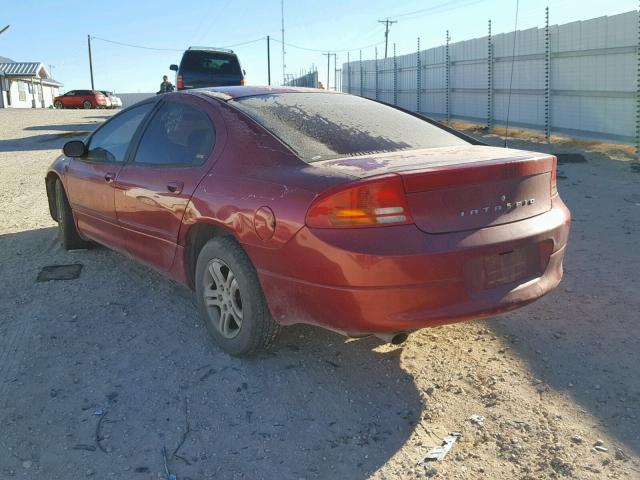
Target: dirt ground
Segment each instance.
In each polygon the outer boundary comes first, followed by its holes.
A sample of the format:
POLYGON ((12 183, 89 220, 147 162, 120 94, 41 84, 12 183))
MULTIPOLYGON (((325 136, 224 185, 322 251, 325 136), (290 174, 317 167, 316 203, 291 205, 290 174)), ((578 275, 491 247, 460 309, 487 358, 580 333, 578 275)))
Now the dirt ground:
MULTIPOLYGON (((574 214, 563 283, 554 292, 520 311, 488 320, 429 329, 413 334, 403 347, 392 347, 372 338, 350 341, 329 332, 303 326, 286 329, 272 352, 250 360, 232 359, 211 346, 195 308, 191 292, 141 265, 101 247, 67 254, 58 246, 55 224, 48 215, 43 176, 67 137, 93 129, 109 112, 5 110, 0 111, 0 460, 1 479, 160 479, 172 474, 179 479, 386 479, 427 477, 453 479, 640 478, 640 252, 640 169, 622 152, 610 157, 586 145, 565 142, 558 146, 518 140, 509 143, 518 148, 584 153, 588 162, 560 165, 559 191, 574 214), (79 280, 35 282, 42 266, 82 263, 79 280), (444 461, 420 465, 424 455, 450 432, 462 433, 444 461), (471 415, 483 415, 484 421, 472 423, 471 415)), ((485 140, 499 145, 500 137, 484 135, 485 140)))

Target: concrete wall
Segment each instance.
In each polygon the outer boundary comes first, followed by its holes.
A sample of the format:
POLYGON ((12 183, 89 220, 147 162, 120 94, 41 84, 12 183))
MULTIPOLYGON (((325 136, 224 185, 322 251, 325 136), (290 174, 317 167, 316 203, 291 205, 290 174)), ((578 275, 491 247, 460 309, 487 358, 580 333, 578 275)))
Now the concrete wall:
POLYGON ((155 95, 155 93, 116 93, 115 95, 122 100, 122 108, 126 108, 147 98, 151 97, 155 95))
POLYGON ((512 59, 514 32, 492 36, 493 59, 490 63, 488 36, 449 44, 449 49, 443 46, 385 59, 357 61, 343 64, 340 78, 342 91, 377 99, 438 118, 464 119, 484 124, 505 124, 508 115, 510 125, 519 126, 591 138, 610 139, 631 142, 636 140, 636 94, 638 86, 638 12, 632 12, 549 27, 549 55, 547 63, 547 40, 545 27, 518 31, 516 35, 515 60, 512 59), (513 82, 510 90, 512 68, 513 82))

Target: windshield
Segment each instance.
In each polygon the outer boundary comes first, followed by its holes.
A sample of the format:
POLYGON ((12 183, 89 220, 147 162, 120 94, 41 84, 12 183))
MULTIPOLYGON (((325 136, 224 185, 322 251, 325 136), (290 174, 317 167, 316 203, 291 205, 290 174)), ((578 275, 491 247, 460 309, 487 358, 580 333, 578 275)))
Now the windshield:
POLYGON ((468 145, 466 141, 426 121, 391 107, 358 96, 318 93, 287 93, 238 98, 233 104, 270 131, 291 148, 306 162, 311 162, 343 157, 385 152, 462 145, 468 145))
POLYGON ((182 59, 181 70, 189 72, 194 72, 211 74, 216 75, 241 75, 240 66, 237 57, 233 54, 229 54, 217 52, 197 51, 186 51, 182 59))

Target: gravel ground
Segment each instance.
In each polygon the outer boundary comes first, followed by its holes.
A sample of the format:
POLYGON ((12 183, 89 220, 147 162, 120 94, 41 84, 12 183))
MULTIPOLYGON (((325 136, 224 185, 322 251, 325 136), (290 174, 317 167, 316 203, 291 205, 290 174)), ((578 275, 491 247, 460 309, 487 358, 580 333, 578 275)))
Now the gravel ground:
MULTIPOLYGON (((101 247, 69 254, 59 249, 54 223, 48 215, 43 179, 46 168, 72 133, 91 130, 109 112, 0 110, 0 317, 0 478, 30 479, 93 478, 106 479, 167 479, 167 470, 179 479, 436 478, 459 479, 640 478, 640 313, 639 287, 640 175, 628 158, 588 152, 573 144, 562 144, 561 151, 584 153, 588 162, 562 165, 558 188, 574 214, 564 280, 556 291, 520 311, 492 319, 425 330, 416 333, 401 347, 391 347, 371 338, 354 341, 315 328, 299 326, 286 329, 272 352, 251 360, 232 359, 211 346, 197 314, 191 292, 143 266, 101 247), (43 265, 83 263, 81 278, 70 281, 34 282, 43 265), (449 432, 462 433, 444 461, 420 465, 421 458, 449 432), (484 421, 472 423, 471 415, 483 415, 484 421)), ((546 145, 514 140, 514 147, 558 151, 546 145)), ((499 143, 498 137, 485 136, 486 141, 499 143)))

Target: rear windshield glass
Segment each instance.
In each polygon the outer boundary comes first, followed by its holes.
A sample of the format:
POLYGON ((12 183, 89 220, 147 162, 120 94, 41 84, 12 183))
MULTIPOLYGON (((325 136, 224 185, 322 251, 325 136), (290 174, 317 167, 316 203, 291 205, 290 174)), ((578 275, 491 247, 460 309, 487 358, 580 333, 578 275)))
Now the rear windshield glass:
POLYGON ((228 54, 217 52, 195 51, 186 51, 182 59, 181 70, 189 72, 207 73, 214 75, 241 75, 240 66, 237 57, 232 54, 228 54))
POLYGON ((234 103, 237 107, 270 131, 290 147, 306 162, 311 162, 350 156, 415 149, 463 145, 467 142, 423 120, 388 106, 358 96, 315 93, 288 93, 256 96, 237 99, 234 103))

